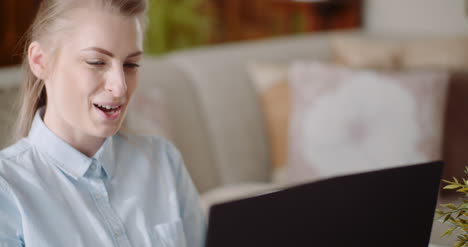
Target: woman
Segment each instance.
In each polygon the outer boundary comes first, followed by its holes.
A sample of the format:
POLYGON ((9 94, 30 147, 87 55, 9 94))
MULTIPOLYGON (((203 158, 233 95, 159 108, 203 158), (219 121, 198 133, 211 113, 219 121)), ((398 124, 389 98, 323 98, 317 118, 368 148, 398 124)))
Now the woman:
POLYGON ((197 192, 185 168, 180 155, 173 146, 160 138, 127 136, 118 132, 123 121, 128 104, 137 85, 139 60, 142 56, 142 43, 145 26, 145 12, 147 4, 145 0, 43 0, 31 29, 25 57, 26 80, 17 129, 19 138, 16 144, 0 152, 0 246, 170 246, 202 246, 204 241, 205 223, 197 192))

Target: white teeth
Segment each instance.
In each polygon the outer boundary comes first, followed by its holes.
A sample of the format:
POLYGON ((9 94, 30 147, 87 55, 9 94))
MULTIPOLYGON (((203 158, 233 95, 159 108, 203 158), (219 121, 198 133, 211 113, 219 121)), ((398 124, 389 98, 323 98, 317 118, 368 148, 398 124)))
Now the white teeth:
POLYGON ((98 105, 98 107, 103 108, 109 110, 113 109, 114 110, 118 108, 120 106, 110 107, 112 106, 98 105))

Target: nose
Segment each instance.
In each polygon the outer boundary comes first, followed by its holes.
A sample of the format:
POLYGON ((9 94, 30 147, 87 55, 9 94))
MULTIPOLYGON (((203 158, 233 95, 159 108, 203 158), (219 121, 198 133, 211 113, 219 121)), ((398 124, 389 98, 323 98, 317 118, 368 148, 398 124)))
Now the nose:
POLYGON ((108 71, 110 72, 110 76, 109 76, 105 86, 106 91, 110 92, 115 97, 121 97, 125 96, 127 91, 127 87, 124 69, 121 67, 115 66, 116 68, 115 67, 112 71, 108 71))

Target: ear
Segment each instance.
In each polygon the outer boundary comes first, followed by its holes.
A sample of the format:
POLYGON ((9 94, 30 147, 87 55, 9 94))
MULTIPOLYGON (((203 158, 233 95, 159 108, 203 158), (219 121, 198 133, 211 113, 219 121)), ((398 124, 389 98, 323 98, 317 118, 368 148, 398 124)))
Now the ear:
POLYGON ((46 63, 45 56, 46 55, 44 50, 38 41, 34 41, 29 45, 28 50, 28 60, 30 68, 33 73, 37 78, 45 80, 46 63))

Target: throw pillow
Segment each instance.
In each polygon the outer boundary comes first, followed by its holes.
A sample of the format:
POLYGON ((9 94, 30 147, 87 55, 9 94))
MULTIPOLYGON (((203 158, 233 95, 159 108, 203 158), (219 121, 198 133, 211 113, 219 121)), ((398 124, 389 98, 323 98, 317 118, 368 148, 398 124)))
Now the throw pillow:
POLYGON ((292 64, 290 71, 290 80, 292 107, 289 129, 289 142, 288 165, 285 183, 303 182, 307 180, 379 169, 433 160, 441 158, 441 149, 445 101, 448 82, 448 73, 431 71, 393 72, 383 72, 367 70, 358 70, 317 63, 299 63, 292 64))
POLYGON ((251 63, 248 67, 248 72, 256 90, 257 90, 263 111, 266 127, 270 145, 270 151, 273 168, 273 181, 280 180, 282 176, 287 159, 288 133, 289 110, 290 106, 289 88, 287 74, 288 66, 280 64, 266 63, 251 63))

